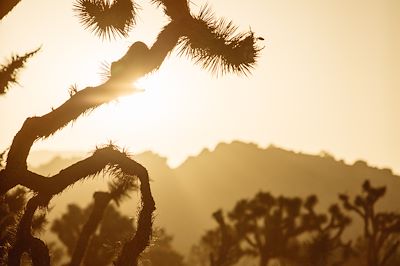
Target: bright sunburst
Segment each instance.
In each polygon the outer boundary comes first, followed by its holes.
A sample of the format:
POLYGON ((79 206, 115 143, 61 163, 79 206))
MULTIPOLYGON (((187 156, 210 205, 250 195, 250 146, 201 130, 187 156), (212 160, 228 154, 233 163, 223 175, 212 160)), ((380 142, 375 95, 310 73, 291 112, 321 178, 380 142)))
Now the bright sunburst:
POLYGON ((160 83, 160 75, 156 73, 152 73, 154 74, 146 75, 146 76, 141 78, 134 82, 133 81, 133 85, 137 90, 142 91, 149 91, 159 87, 160 83))
POLYGON ((160 72, 157 72, 147 75, 132 83, 132 87, 136 89, 133 94, 119 98, 116 105, 106 106, 106 111, 100 113, 109 117, 110 121, 114 121, 118 117, 132 116, 132 112, 140 112, 140 117, 145 120, 151 117, 157 117, 161 109, 165 108, 166 103, 165 100, 165 94, 168 93, 166 87, 169 82, 168 80, 168 76, 160 72))

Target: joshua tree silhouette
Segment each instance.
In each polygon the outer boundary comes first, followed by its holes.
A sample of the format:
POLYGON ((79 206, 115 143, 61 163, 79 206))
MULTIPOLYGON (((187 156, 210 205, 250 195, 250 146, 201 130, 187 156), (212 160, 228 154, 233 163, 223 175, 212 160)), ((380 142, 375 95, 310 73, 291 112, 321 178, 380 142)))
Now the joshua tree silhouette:
POLYGON ((349 211, 354 213, 362 219, 364 232, 363 236, 366 241, 367 247, 366 266, 385 266, 395 254, 400 244, 399 236, 400 232, 400 214, 393 212, 380 212, 376 210, 376 202, 386 194, 386 187, 373 187, 368 179, 362 184, 362 193, 355 196, 353 202, 347 194, 340 194, 339 197, 342 202, 344 208, 349 211))
MULTIPOLYGON (((121 252, 115 262, 116 265, 137 265, 137 259, 148 244, 151 236, 153 216, 155 205, 150 189, 148 172, 145 168, 113 145, 109 145, 98 149, 89 157, 69 167, 50 177, 44 177, 27 169, 27 158, 34 142, 50 136, 86 112, 134 91, 131 85, 133 81, 159 68, 166 56, 178 45, 181 53, 191 57, 204 68, 218 74, 229 72, 247 74, 253 67, 261 49, 256 44, 258 40, 251 31, 237 34, 235 25, 223 19, 216 20, 208 7, 203 8, 198 15, 191 14, 187 0, 151 0, 157 7, 162 8, 171 21, 162 29, 153 45, 149 48, 140 42, 135 42, 121 59, 111 64, 111 74, 108 80, 96 87, 89 87, 71 94, 71 98, 54 110, 40 117, 28 117, 19 132, 15 135, 8 153, 6 165, 0 173, 0 194, 4 195, 8 191, 18 185, 22 185, 33 191, 35 195, 28 200, 23 214, 18 225, 15 239, 8 252, 8 265, 19 265, 22 253, 28 253, 34 265, 50 265, 49 250, 41 239, 32 236, 32 220, 37 209, 46 207, 54 195, 61 193, 64 189, 78 181, 97 174, 104 169, 112 169, 117 179, 126 176, 135 176, 139 179, 142 204, 137 223, 137 231, 123 246, 121 252)), ((105 39, 119 35, 126 36, 134 24, 138 6, 131 0, 77 0, 74 7, 83 25, 105 39)))
POLYGON ((228 215, 228 221, 226 221, 221 210, 215 212, 213 216, 219 226, 215 229, 207 231, 201 240, 200 245, 193 250, 194 259, 194 263, 199 263, 205 253, 198 248, 202 248, 211 255, 207 265, 216 266, 225 266, 234 265, 243 258, 257 257, 260 266, 269 265, 273 259, 284 265, 307 265, 311 266, 328 265, 338 265, 347 260, 351 242, 344 243, 341 237, 344 230, 350 223, 350 218, 343 214, 342 210, 335 204, 329 208, 329 216, 315 211, 318 200, 314 194, 305 198, 280 196, 276 198, 268 192, 258 192, 253 199, 245 199, 238 201, 233 209, 228 215))

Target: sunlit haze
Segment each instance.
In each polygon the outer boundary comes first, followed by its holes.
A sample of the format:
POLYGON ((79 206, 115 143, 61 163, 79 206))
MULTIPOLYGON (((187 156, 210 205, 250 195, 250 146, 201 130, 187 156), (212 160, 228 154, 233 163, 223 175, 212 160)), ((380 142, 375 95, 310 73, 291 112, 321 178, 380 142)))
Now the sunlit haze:
MULTIPOLYGON (((218 143, 238 140, 255 143, 263 147, 273 144, 287 149, 316 154, 323 150, 349 162, 362 159, 376 166, 393 168, 396 173, 400 173, 400 27, 400 0, 371 1, 359 0, 337 1, 288 0, 274 1, 259 0, 239 1, 218 0, 208 2, 218 17, 228 17, 244 31, 250 29, 265 39, 259 43, 264 46, 257 65, 248 77, 229 74, 217 77, 175 52, 166 60, 158 71, 131 85, 138 88, 138 92, 101 107, 82 117, 48 139, 36 141, 32 150, 91 151, 98 145, 112 141, 134 153, 150 150, 168 158, 170 165, 177 166, 189 156, 197 154, 205 148, 213 149, 218 143)), ((68 88, 75 83, 79 89, 101 83, 101 64, 118 60, 133 42, 140 40, 151 46, 161 28, 166 22, 162 12, 148 1, 137 1, 141 6, 140 15, 135 28, 127 39, 102 40, 83 28, 72 10, 72 0, 23 0, 0 23, 0 55, 4 62, 12 54, 22 54, 42 46, 41 51, 31 59, 19 77, 19 84, 0 98, 1 125, 0 136, 0 150, 7 149, 26 117, 44 115, 69 99, 68 88)), ((192 0, 192 11, 196 13, 205 2, 192 0)))

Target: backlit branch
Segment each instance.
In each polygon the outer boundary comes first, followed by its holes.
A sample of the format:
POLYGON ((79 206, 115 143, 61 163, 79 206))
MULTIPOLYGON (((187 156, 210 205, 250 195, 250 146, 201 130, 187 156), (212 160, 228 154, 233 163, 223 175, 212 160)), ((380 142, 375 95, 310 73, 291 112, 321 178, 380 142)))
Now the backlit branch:
POLYGON ((16 241, 9 253, 10 263, 19 262, 22 253, 32 248, 31 243, 32 237, 30 233, 33 215, 39 206, 47 206, 49 200, 55 195, 59 193, 69 186, 80 180, 98 173, 108 167, 117 168, 126 175, 135 176, 139 177, 142 205, 139 216, 136 234, 125 244, 118 260, 117 265, 136 265, 137 260, 139 255, 149 243, 151 234, 152 220, 152 214, 155 209, 155 204, 151 193, 148 174, 146 169, 143 166, 131 159, 125 154, 119 151, 111 145, 104 148, 98 149, 92 156, 73 165, 63 170, 58 174, 48 178, 43 179, 41 186, 46 189, 38 191, 37 195, 29 201, 25 212, 18 228, 16 241))
MULTIPOLYGON (((111 64, 109 79, 97 87, 88 87, 80 91, 72 89, 69 100, 49 113, 39 117, 31 117, 26 119, 22 127, 14 138, 8 154, 7 163, 4 169, 0 171, 0 194, 3 194, 17 185, 22 185, 33 190, 36 194, 29 202, 19 225, 16 240, 9 254, 10 265, 19 265, 22 252, 30 252, 34 263, 38 265, 48 265, 48 251, 42 241, 31 236, 32 218, 37 208, 48 204, 52 197, 78 181, 97 174, 102 170, 113 169, 127 175, 139 177, 142 203, 136 233, 123 247, 121 253, 116 261, 116 265, 137 265, 137 260, 141 252, 148 246, 152 230, 153 214, 155 204, 150 189, 148 173, 145 168, 111 145, 97 150, 91 157, 74 164, 51 177, 45 177, 27 170, 27 158, 33 144, 36 140, 49 137, 83 114, 99 106, 134 92, 132 83, 139 78, 158 69, 166 57, 179 43, 186 54, 194 58, 195 62, 200 62, 204 68, 224 73, 229 71, 246 74, 254 64, 260 50, 256 45, 257 39, 251 31, 244 34, 234 34, 236 27, 221 20, 215 21, 205 9, 197 16, 191 16, 187 0, 153 0, 152 2, 162 7, 171 20, 161 31, 150 50, 143 42, 135 42, 122 58, 111 64)), ((100 35, 126 34, 135 21, 136 5, 130 0, 77 0, 75 8, 85 26, 90 27, 100 35)))
POLYGON ((8 266, 19 266, 20 264, 22 254, 26 252, 30 254, 32 259, 32 264, 35 266, 50 266, 50 259, 49 252, 47 247, 42 240, 39 239, 32 236, 31 232, 33 216, 37 209, 42 204, 41 200, 39 196, 35 196, 29 200, 26 206, 26 208, 18 226, 15 241, 10 249, 8 253, 8 266))
POLYGON ((207 69, 216 74, 222 74, 230 72, 237 73, 248 74, 254 65, 261 49, 256 45, 257 39, 252 31, 245 33, 236 33, 237 27, 231 22, 224 19, 217 19, 209 8, 206 5, 200 12, 198 16, 193 17, 192 22, 188 24, 186 33, 180 41, 180 53, 189 56, 197 63, 201 64, 204 69, 207 69))
POLYGON ((105 210, 112 198, 109 192, 98 191, 93 194, 94 201, 93 208, 89 217, 87 221, 83 226, 73 252, 70 264, 70 266, 80 266, 85 255, 86 250, 87 250, 90 239, 97 229, 100 222, 103 217, 105 210))
POLYGON ((132 50, 130 49, 119 61, 124 61, 123 73, 111 78, 102 85, 95 87, 89 87, 78 92, 63 104, 44 116, 28 118, 24 123, 21 129, 15 136, 8 155, 6 171, 9 171, 9 176, 17 175, 19 170, 27 170, 26 160, 33 142, 40 138, 46 138, 77 118, 84 113, 105 103, 115 100, 121 96, 134 92, 132 82, 148 73, 157 69, 171 50, 172 50, 178 41, 179 35, 176 23, 170 22, 159 35, 157 40, 147 54, 139 56, 139 58, 131 58, 132 50))

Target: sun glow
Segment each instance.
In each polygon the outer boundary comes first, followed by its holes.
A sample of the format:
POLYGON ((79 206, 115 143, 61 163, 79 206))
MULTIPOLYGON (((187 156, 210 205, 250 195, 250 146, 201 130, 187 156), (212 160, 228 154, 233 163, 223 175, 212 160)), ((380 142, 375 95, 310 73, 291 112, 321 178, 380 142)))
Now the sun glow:
POLYGON ((121 109, 127 112, 133 108, 136 110, 146 110, 146 116, 155 115, 151 113, 156 113, 158 109, 162 104, 160 93, 159 93, 162 88, 162 80, 160 80, 160 74, 156 73, 144 76, 131 84, 135 89, 134 93, 128 96, 122 97, 118 100, 118 104, 117 109, 121 109))
POLYGON ((115 102, 108 105, 104 106, 104 113, 102 110, 100 115, 109 117, 111 121, 117 122, 116 119, 120 118, 126 121, 133 119, 135 120, 139 119, 141 123, 145 124, 149 121, 153 121, 159 117, 160 117, 160 113, 165 113, 165 110, 168 109, 171 104, 168 100, 170 93, 168 89, 169 83, 168 75, 161 72, 156 72, 145 76, 132 83, 132 85, 135 89, 133 94, 127 96, 121 97, 115 102), (132 115, 135 113, 141 115, 132 115))
POLYGON ((159 76, 161 76, 156 73, 152 74, 150 74, 143 77, 134 82, 133 81, 133 85, 138 91, 142 91, 143 92, 153 90, 161 85, 160 83, 159 76))

